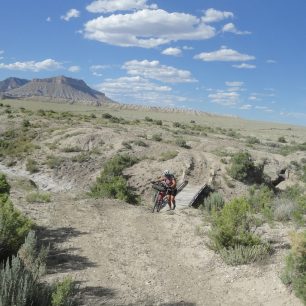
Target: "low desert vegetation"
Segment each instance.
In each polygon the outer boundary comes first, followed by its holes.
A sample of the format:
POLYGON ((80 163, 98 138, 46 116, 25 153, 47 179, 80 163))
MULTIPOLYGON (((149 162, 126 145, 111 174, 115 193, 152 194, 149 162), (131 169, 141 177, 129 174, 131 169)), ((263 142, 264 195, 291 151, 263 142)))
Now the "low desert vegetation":
POLYGON ((209 236, 211 241, 210 243, 210 247, 221 255, 222 259, 227 263, 231 265, 236 265, 245 264, 263 259, 265 257, 271 252, 271 248, 268 243, 262 240, 259 236, 254 233, 257 224, 254 216, 251 211, 251 205, 243 198, 235 198, 228 203, 220 210, 214 210, 212 214, 212 227, 209 236))
POLYGON ((254 161, 252 157, 249 152, 245 151, 240 151, 240 152, 233 154, 230 161, 230 166, 228 169, 228 174, 233 178, 244 183, 249 184, 260 184, 266 181, 267 177, 264 174, 264 166, 265 162, 255 165, 254 161))
POLYGON ((165 161, 170 160, 174 158, 178 155, 178 152, 176 151, 165 151, 167 152, 162 152, 160 155, 159 160, 161 161, 165 161))
POLYGON ((105 163, 104 167, 99 177, 97 177, 96 182, 91 188, 90 195, 94 197, 103 197, 119 199, 133 204, 137 204, 139 200, 137 196, 129 186, 127 180, 123 175, 123 171, 124 169, 133 165, 138 162, 138 159, 130 156, 126 154, 117 155, 105 163))
POLYGON ((33 222, 15 209, 9 197, 10 187, 4 174, 0 174, 0 247, 1 251, 0 256, 0 279, 1 283, 0 290, 0 305, 7 306, 26 306, 30 305, 37 306, 50 306, 73 305, 74 286, 71 278, 67 278, 60 282, 49 285, 42 281, 42 277, 45 273, 46 269, 46 259, 48 252, 48 247, 43 247, 39 248, 35 232, 32 230, 34 226, 33 222))
POLYGON ((282 275, 282 279, 284 283, 292 288, 297 297, 299 297, 303 302, 306 306, 306 231, 302 232, 296 232, 291 234, 291 243, 292 247, 290 252, 286 259, 286 264, 282 275))
POLYGON ((39 192, 35 191, 30 193, 26 195, 26 201, 29 203, 47 203, 51 201, 51 198, 50 193, 44 192, 39 192))

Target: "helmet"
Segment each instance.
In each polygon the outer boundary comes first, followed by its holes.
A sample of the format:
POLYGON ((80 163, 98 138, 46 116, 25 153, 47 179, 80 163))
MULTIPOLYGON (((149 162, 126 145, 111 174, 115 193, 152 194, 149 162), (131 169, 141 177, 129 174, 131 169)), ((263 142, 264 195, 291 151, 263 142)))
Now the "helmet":
POLYGON ((170 171, 168 170, 166 170, 162 173, 166 176, 169 176, 170 175, 170 171))

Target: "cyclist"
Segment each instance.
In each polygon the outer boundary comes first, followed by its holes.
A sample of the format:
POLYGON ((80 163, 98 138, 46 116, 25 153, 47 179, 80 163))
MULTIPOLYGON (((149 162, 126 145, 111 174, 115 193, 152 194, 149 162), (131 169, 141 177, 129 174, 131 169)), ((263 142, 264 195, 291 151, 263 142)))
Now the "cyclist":
POLYGON ((158 179, 158 181, 161 181, 165 183, 167 187, 167 191, 168 201, 169 208, 174 210, 176 208, 176 204, 175 197, 177 193, 177 184, 176 179, 172 173, 168 170, 166 170, 163 172, 163 176, 158 179))

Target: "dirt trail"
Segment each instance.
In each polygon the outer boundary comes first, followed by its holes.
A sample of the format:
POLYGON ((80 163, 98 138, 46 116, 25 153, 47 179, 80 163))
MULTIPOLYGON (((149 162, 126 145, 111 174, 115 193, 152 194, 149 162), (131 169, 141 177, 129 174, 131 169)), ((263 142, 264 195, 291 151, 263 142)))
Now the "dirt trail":
MULTIPOLYGON (((205 244, 205 237, 196 234, 196 226, 203 223, 197 210, 189 209, 160 214, 152 214, 148 208, 133 206, 110 200, 102 200, 74 199, 72 195, 59 194, 54 197, 54 203, 44 222, 47 227, 41 231, 42 238, 52 243, 49 265, 50 278, 57 278, 66 274, 73 275, 74 279, 80 283, 80 299, 84 305, 252 305, 302 305, 299 301, 289 292, 279 279, 275 264, 253 266, 227 267, 205 244)), ((280 252, 271 261, 281 260, 284 254, 280 252)))

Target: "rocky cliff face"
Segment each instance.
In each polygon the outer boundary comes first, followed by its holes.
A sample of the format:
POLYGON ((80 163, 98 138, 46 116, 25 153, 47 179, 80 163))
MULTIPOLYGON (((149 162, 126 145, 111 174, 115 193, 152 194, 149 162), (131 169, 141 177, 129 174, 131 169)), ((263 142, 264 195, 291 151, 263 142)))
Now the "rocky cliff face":
POLYGON ((1 81, 0 82, 0 90, 1 94, 3 92, 9 91, 16 88, 20 87, 30 82, 29 80, 12 77, 11 77, 1 81))
POLYGON ((31 81, 20 87, 7 91, 5 95, 17 98, 33 98, 38 97, 43 99, 47 99, 51 101, 75 103, 80 103, 89 104, 100 105, 104 103, 115 103, 104 95, 105 94, 95 90, 89 87, 83 80, 79 80, 62 76, 57 77, 41 79, 34 79, 31 81))

